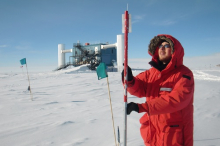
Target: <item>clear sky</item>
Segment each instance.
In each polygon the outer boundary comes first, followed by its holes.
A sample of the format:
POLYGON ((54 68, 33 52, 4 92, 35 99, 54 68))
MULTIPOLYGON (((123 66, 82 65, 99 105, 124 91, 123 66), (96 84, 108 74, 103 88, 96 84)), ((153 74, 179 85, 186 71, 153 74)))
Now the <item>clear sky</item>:
POLYGON ((158 34, 170 34, 180 41, 184 48, 186 57, 203 56, 218 53, 220 52, 220 48, 219 44, 220 40, 220 0, 0 0, 0 71, 7 69, 12 70, 19 69, 20 65, 19 60, 26 57, 28 66, 41 68, 42 69, 52 70, 56 68, 58 62, 57 55, 57 47, 59 43, 64 43, 67 49, 71 49, 74 43, 79 41, 83 44, 87 42, 92 43, 115 43, 117 34, 122 34, 122 15, 127 8, 127 3, 129 12, 132 16, 132 33, 129 33, 129 58, 149 58, 147 51, 149 41, 158 34))

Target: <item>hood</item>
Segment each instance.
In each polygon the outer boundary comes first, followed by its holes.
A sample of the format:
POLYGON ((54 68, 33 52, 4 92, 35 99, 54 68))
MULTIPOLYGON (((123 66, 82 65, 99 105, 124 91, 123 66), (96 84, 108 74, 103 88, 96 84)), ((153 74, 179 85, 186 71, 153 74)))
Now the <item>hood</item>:
POLYGON ((168 67, 169 68, 177 67, 183 65, 183 62, 184 50, 181 44, 177 39, 170 35, 164 34, 160 34, 156 36, 150 41, 150 43, 148 47, 148 52, 152 57, 152 61, 156 63, 158 63, 158 56, 159 58, 158 52, 158 48, 160 44, 164 41, 168 42, 170 44, 172 51, 172 58, 168 65, 167 64, 166 71, 168 67))

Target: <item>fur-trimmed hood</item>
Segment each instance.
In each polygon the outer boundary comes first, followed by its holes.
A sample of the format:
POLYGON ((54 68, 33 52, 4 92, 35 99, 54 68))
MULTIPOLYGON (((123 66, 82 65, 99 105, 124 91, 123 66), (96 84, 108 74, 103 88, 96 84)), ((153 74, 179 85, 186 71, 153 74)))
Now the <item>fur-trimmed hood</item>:
POLYGON ((169 63, 166 68, 175 67, 182 65, 183 65, 183 62, 184 50, 181 44, 177 39, 170 35, 165 34, 161 34, 156 36, 150 41, 150 43, 148 47, 148 52, 152 57, 152 61, 156 63, 158 62, 158 56, 159 58, 158 52, 158 48, 160 44, 164 41, 168 42, 170 44, 172 51, 172 58, 170 62, 169 63))

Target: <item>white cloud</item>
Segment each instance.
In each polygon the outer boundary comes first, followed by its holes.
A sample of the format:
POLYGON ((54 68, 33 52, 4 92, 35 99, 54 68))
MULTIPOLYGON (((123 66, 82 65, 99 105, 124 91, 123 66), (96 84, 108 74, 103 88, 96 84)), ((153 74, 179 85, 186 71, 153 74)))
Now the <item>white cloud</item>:
POLYGON ((28 46, 15 46, 15 49, 20 50, 29 50, 31 48, 28 46))
POLYGON ((154 24, 152 25, 165 26, 169 26, 174 24, 178 22, 171 20, 163 20, 161 21, 152 23, 154 24))
POLYGON ((20 43, 18 44, 14 47, 16 50, 31 50, 32 49, 31 45, 32 46, 30 42, 24 42, 26 41, 22 42, 18 42, 20 43))
POLYGON ((132 16, 132 23, 137 23, 144 19, 145 15, 136 15, 132 16))
POLYGON ((0 45, 0 48, 5 48, 9 46, 6 45, 0 45))
POLYGON ((189 14, 185 13, 183 14, 171 14, 169 18, 159 17, 155 19, 153 19, 151 24, 153 25, 160 26, 169 26, 179 23, 188 19, 190 18, 188 17, 193 17, 188 13, 189 14))

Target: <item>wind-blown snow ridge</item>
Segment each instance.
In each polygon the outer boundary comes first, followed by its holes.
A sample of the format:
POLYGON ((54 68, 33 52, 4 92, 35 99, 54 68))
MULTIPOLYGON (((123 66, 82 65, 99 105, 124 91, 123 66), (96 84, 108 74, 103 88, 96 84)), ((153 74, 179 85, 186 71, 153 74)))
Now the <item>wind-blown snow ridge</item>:
POLYGON ((202 70, 204 71, 198 70, 193 70, 194 78, 200 80, 205 80, 214 81, 218 81, 219 83, 220 79, 220 71, 218 70, 202 70))
POLYGON ((82 66, 75 67, 71 66, 65 69, 61 70, 61 72, 65 72, 66 74, 77 73, 90 73, 95 71, 91 71, 87 66, 88 65, 80 65, 82 66))

